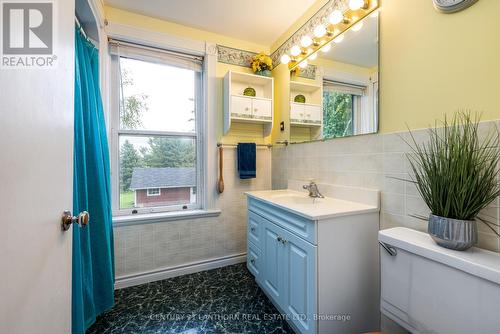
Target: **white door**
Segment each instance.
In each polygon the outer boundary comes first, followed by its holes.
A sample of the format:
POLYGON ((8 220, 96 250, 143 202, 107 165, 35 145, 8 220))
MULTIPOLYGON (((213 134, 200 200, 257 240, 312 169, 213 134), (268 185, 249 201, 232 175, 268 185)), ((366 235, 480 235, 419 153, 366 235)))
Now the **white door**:
POLYGON ((316 124, 320 124, 321 122, 321 106, 315 105, 305 105, 305 116, 306 120, 310 123, 316 124))
POLYGON ((247 97, 237 96, 232 96, 231 99, 231 116, 234 117, 247 118, 251 118, 252 116, 252 102, 251 98, 247 97))
POLYGON ((267 120, 271 121, 272 119, 272 101, 268 99, 256 99, 254 98, 252 102, 253 114, 254 118, 262 120, 267 120))
POLYGON ((74 1, 54 1, 55 17, 54 53, 57 57, 56 66, 50 69, 0 69, 0 177, 1 181, 0 190, 0 332, 12 334, 38 333, 67 334, 71 332, 71 274, 72 232, 61 232, 60 220, 63 210, 72 210, 74 68, 74 1))
POLYGON ((304 113, 305 109, 304 104, 300 103, 291 102, 290 109, 290 114, 291 122, 303 122, 304 118, 304 113))

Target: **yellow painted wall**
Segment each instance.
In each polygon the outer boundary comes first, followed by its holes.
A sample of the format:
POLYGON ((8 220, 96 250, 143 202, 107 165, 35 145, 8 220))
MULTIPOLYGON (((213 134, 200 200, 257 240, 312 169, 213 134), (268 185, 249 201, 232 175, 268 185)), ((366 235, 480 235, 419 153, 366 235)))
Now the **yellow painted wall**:
POLYGON ((382 133, 394 132, 406 129, 406 122, 412 129, 428 127, 436 119, 442 119, 444 113, 450 114, 458 109, 467 108, 483 112, 483 120, 500 119, 500 0, 481 0, 467 10, 453 14, 439 14, 433 7, 431 0, 382 0, 380 31, 380 129, 382 133))
MULTIPOLYGON (((455 14, 439 14, 433 7, 431 0, 381 0, 380 33, 380 133, 387 133, 405 130, 407 126, 414 129, 427 127, 437 119, 442 119, 444 114, 450 114, 459 109, 467 108, 483 112, 483 120, 500 119, 500 0, 482 0, 466 10, 455 14)), ((276 47, 287 36, 283 36, 271 46, 264 46, 129 12, 106 6, 106 18, 111 21, 194 39, 201 39, 233 47, 256 52, 267 52, 276 47)), ((242 67, 218 64, 217 74, 220 79, 229 68, 239 71, 248 71, 242 67)), ((290 32, 301 25, 301 18, 291 27, 290 32)))

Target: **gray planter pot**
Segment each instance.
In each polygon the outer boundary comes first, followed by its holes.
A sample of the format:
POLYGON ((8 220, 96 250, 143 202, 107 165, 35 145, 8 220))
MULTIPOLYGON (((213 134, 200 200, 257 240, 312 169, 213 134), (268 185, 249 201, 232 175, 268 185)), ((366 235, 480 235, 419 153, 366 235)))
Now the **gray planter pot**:
POLYGON ((428 232, 434 241, 440 246, 455 250, 466 250, 468 249, 477 243, 477 226, 476 221, 472 221, 460 220, 442 217, 431 214, 429 215, 428 232))

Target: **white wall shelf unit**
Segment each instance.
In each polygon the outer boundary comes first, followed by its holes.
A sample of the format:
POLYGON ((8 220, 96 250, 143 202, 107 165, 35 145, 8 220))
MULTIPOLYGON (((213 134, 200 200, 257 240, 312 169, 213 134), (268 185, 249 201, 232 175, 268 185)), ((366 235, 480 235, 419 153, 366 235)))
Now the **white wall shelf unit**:
POLYGON ((263 127, 263 136, 265 137, 270 135, 272 128, 274 114, 273 109, 274 82, 273 78, 238 72, 228 71, 224 78, 224 134, 228 133, 233 122, 261 124, 263 127), (255 89, 256 95, 255 97, 243 95, 244 90, 249 87, 255 89))
POLYGON ((291 126, 314 127, 321 127, 322 123, 322 86, 317 84, 301 82, 299 81, 290 81, 290 122, 291 126), (305 103, 294 102, 294 100, 297 95, 303 95, 307 99, 305 103))

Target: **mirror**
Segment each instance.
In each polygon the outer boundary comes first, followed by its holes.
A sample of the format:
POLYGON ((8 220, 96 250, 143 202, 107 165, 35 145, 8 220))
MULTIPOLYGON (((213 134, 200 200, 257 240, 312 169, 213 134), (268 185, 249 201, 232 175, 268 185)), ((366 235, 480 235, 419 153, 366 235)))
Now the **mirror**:
POLYGON ((373 133, 378 132, 379 60, 378 33, 379 29, 378 13, 375 12, 338 36, 331 42, 324 45, 316 52, 311 54, 290 72, 290 142, 302 142, 335 138, 373 133))

